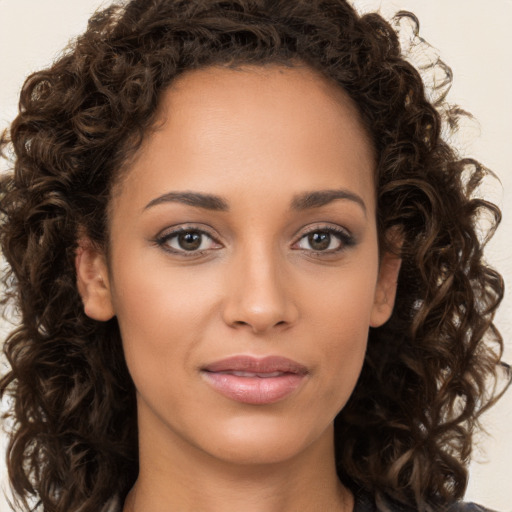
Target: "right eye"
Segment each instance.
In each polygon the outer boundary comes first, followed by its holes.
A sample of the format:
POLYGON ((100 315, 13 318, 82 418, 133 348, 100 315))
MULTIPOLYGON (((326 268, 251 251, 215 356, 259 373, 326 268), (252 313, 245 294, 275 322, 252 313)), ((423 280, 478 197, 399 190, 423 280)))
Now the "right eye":
POLYGON ((184 256, 193 256, 213 249, 217 249, 221 247, 209 234, 202 230, 191 228, 181 228, 166 232, 156 239, 157 244, 167 251, 180 254, 184 256))

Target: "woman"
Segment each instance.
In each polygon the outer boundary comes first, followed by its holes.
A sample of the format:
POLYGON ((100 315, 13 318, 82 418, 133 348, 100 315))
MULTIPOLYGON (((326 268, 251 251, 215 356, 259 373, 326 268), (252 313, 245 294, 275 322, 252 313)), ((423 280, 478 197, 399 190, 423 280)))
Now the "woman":
POLYGON ((32 496, 43 511, 265 510, 270 511, 457 510, 466 485, 466 463, 479 414, 494 402, 488 379, 497 377, 502 341, 491 320, 503 294, 501 276, 484 264, 475 221, 485 211, 499 222, 498 208, 471 195, 485 173, 477 162, 459 159, 440 137, 441 115, 426 99, 420 76, 401 56, 395 32, 377 14, 360 17, 343 0, 293 1, 137 0, 99 12, 71 50, 47 70, 31 75, 22 90, 21 110, 9 133, 16 155, 15 172, 2 180, 2 247, 10 268, 4 280, 23 318, 4 348, 12 370, 2 379, 1 392, 13 395, 13 427, 8 464, 12 486, 25 506, 32 496))

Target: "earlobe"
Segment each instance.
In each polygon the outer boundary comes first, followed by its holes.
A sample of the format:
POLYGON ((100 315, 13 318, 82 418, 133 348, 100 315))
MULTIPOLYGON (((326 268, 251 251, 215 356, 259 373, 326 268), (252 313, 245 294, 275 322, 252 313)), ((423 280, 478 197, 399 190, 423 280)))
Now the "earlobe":
POLYGON ((390 252, 386 252, 381 259, 377 284, 375 292, 374 303, 371 315, 370 322, 370 327, 379 327, 389 320, 394 306, 397 288, 398 277, 402 260, 400 257, 390 252))
POLYGON ((78 290, 83 302, 85 314, 92 319, 100 321, 106 321, 111 319, 115 315, 112 303, 108 275, 108 270, 104 253, 97 248, 89 239, 81 238, 79 242, 75 257, 75 264, 78 290))

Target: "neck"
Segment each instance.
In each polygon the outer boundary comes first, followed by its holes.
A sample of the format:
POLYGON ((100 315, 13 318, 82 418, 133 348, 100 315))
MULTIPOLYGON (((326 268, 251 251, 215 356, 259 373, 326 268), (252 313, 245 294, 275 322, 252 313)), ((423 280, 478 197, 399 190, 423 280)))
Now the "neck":
POLYGON ((349 490, 342 485, 336 475, 334 458, 333 433, 331 428, 302 453, 288 460, 264 464, 238 463, 214 458, 200 450, 185 446, 178 440, 158 446, 158 450, 151 449, 154 444, 144 439, 140 440, 139 478, 126 499, 123 512, 143 512, 149 510, 153 512, 190 512, 194 511, 209 512, 292 512, 311 512, 321 510, 325 512, 353 512, 353 498, 349 490))

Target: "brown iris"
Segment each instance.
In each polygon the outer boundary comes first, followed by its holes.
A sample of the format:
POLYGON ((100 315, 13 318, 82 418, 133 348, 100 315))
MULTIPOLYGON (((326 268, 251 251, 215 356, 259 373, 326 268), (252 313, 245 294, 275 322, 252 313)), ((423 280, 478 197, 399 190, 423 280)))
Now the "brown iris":
POLYGON ((312 249, 320 251, 327 249, 329 247, 331 239, 331 233, 318 231, 308 235, 308 241, 312 249))
POLYGON ((190 251, 197 250, 201 246, 201 242, 202 236, 199 232, 186 232, 178 234, 178 243, 181 248, 185 250, 190 251))

